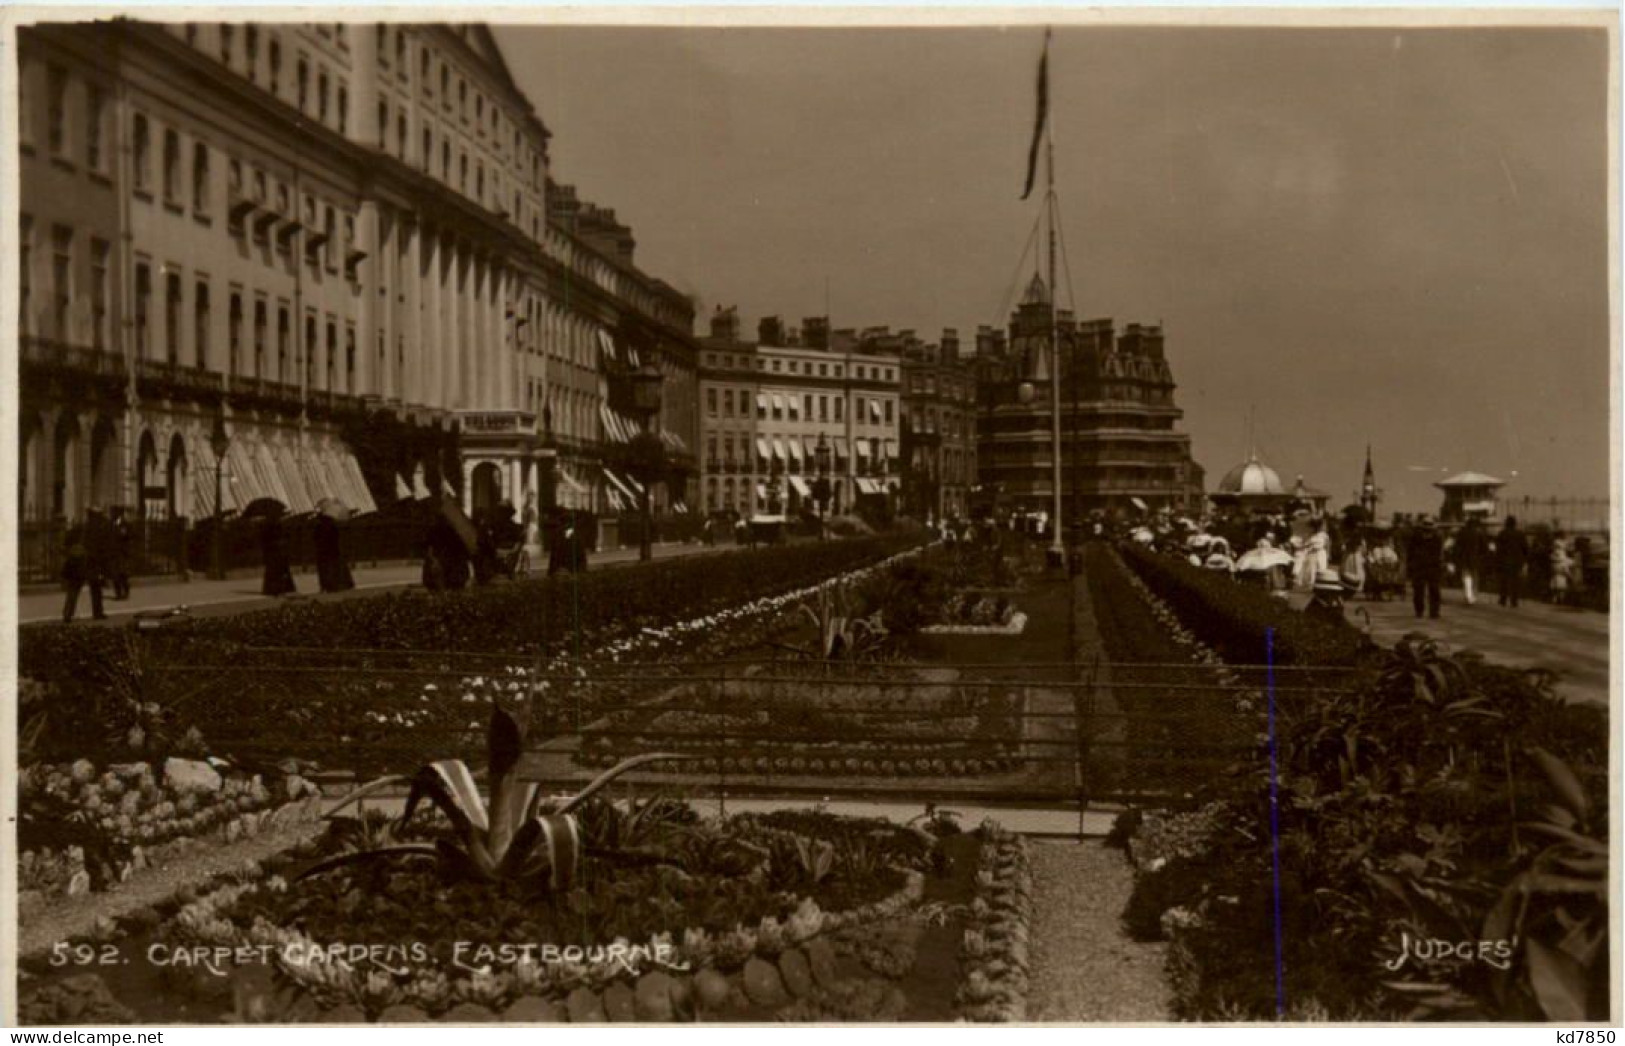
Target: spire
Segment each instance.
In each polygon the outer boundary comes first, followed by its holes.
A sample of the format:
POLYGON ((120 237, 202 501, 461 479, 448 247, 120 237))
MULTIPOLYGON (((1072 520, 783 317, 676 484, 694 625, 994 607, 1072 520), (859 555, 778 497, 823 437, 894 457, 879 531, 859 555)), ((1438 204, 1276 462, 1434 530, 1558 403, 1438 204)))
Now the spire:
POLYGON ((1040 304, 1048 305, 1050 301, 1049 292, 1043 279, 1036 271, 1028 286, 1023 299, 1023 305, 1040 304))

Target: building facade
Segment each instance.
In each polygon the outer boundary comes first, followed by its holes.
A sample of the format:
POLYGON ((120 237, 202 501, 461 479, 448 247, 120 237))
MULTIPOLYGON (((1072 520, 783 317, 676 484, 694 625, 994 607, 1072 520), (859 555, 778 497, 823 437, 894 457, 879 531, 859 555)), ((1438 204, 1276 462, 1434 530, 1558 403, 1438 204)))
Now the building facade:
POLYGON ((1175 387, 1160 327, 1130 324, 1119 334, 1109 318, 1078 323, 1067 309, 1054 315, 1060 353, 1051 352, 1051 307, 1047 286, 1035 275, 1005 332, 984 327, 979 333, 974 367, 978 384, 977 465, 980 484, 1007 510, 1049 515, 1055 496, 1052 370, 1059 356, 1062 516, 1099 511, 1136 512, 1163 508, 1199 513, 1202 507, 1201 470, 1191 459, 1189 436, 1175 430, 1182 413, 1173 400, 1175 387))
POLYGON ((938 344, 923 344, 908 336, 901 351, 903 377, 900 440, 902 448, 902 502, 904 510, 917 518, 937 520, 968 517, 971 491, 976 483, 976 379, 971 362, 960 357, 958 331, 946 328, 938 344))
POLYGON ((848 331, 830 332, 826 318, 808 318, 801 331, 786 329, 776 316, 760 320, 756 342, 742 339, 736 309, 719 309, 712 319, 712 336, 702 340, 703 503, 707 512, 736 512, 744 516, 895 511, 900 485, 901 360, 882 340, 848 331), (828 482, 827 503, 817 503, 818 479, 828 482))
POLYGON ((551 502, 565 471, 585 508, 603 504, 601 461, 615 451, 602 417, 609 353, 643 348, 668 376, 670 445, 690 454, 698 429, 691 401, 696 381, 691 303, 632 266, 630 233, 596 208, 572 223, 549 205, 548 131, 513 81, 492 36, 482 25, 147 23, 125 21, 28 27, 19 32, 21 164, 21 520, 28 526, 58 527, 95 504, 129 504, 140 520, 201 519, 272 496, 298 513, 331 496, 360 511, 449 491, 472 510, 505 499, 517 505, 551 502), (212 448, 223 432, 230 446, 218 462, 212 448))

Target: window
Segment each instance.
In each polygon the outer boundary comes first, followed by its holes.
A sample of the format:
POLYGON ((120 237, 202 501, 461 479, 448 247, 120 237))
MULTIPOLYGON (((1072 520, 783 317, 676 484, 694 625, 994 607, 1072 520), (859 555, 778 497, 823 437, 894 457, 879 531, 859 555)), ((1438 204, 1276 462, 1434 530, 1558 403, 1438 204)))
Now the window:
POLYGON ((819 421, 827 421, 829 418, 829 397, 826 395, 819 395, 819 421))
POLYGON ((845 398, 837 398, 833 401, 834 411, 834 419, 837 423, 843 421, 844 407, 845 398))
POLYGON ((340 47, 346 49, 348 49, 347 26, 341 23, 335 25, 335 30, 336 38, 340 47))
POLYGON ((475 101, 476 130, 478 134, 484 135, 484 102, 483 95, 476 94, 475 101))
POLYGON ((714 387, 707 389, 707 411, 709 416, 716 417, 718 413, 718 400, 717 391, 714 387))
POLYGON ((297 107, 302 113, 306 110, 308 103, 309 73, 308 65, 304 58, 300 58, 297 63, 296 74, 296 95, 297 107))
POLYGON ((110 242, 93 238, 91 252, 91 297, 92 345, 97 349, 106 349, 108 342, 108 323, 110 292, 110 242))
POLYGON ((166 361, 173 366, 177 366, 180 360, 183 296, 181 275, 171 271, 166 277, 165 310, 165 329, 166 361))
POLYGON ((201 369, 209 365, 211 320, 210 287, 206 279, 200 279, 196 282, 194 304, 194 351, 193 360, 194 366, 201 369))
POLYGON ((105 148, 106 94, 100 87, 92 86, 88 89, 87 106, 86 135, 86 164, 91 171, 104 172, 106 156, 105 148))
POLYGON ((357 338, 354 326, 347 326, 346 331, 345 362, 345 370, 343 391, 352 394, 357 391, 356 386, 357 338))
POLYGON ((424 170, 427 171, 432 161, 433 153, 433 135, 431 129, 425 128, 422 133, 423 147, 421 158, 421 163, 424 170))
POLYGON ((250 79, 254 79, 258 73, 259 31, 257 26, 251 24, 246 26, 244 36, 246 60, 250 79))
POLYGON ((442 140, 442 180, 449 183, 451 174, 451 152, 449 142, 442 140))
POLYGON ((135 278, 135 347, 137 359, 150 359, 149 323, 151 292, 151 274, 150 265, 144 261, 138 261, 136 265, 135 278))
POLYGON ((66 70, 54 65, 47 67, 48 109, 48 148, 53 155, 62 155, 67 151, 66 102, 68 79, 66 70))
POLYGON ((167 203, 178 203, 180 199, 180 141, 178 133, 172 130, 165 130, 163 152, 163 196, 167 203))
POLYGON ((234 27, 229 24, 221 24, 219 30, 220 57, 223 62, 229 65, 233 59, 234 45, 234 27))
POLYGON ((466 192, 468 179, 468 158, 466 154, 459 152, 459 178, 458 185, 459 191, 466 192))
POLYGON ((286 382, 288 378, 288 368, 289 346, 291 334, 289 307, 285 304, 279 304, 277 327, 277 356, 275 378, 278 382, 286 382))
POLYGON ((884 420, 887 425, 893 423, 894 417, 894 401, 890 399, 885 399, 883 406, 884 420))
POLYGON ((420 79, 425 93, 432 95, 431 68, 431 55, 426 47, 420 54, 420 79))
POLYGON ((341 134, 347 133, 348 107, 348 101, 347 88, 340 86, 337 93, 337 109, 338 129, 341 134))
POLYGON ((305 354, 303 360, 304 384, 307 389, 314 389, 315 365, 315 359, 319 352, 319 344, 317 340, 317 320, 314 314, 309 314, 306 318, 303 350, 305 354))
POLYGON ((229 307, 228 346, 228 373, 234 377, 238 374, 241 349, 243 314, 243 307, 241 293, 235 290, 231 293, 229 307))
POLYGON ((336 271, 335 259, 337 246, 335 242, 336 225, 335 211, 332 206, 326 206, 325 211, 323 228, 326 235, 326 240, 324 253, 327 267, 330 273, 336 271))
POLYGON ((199 215, 207 215, 210 209, 210 151, 204 142, 195 142, 194 147, 193 172, 193 211, 199 215))
POLYGON ((440 68, 440 91, 446 107, 449 108, 451 104, 450 81, 450 74, 449 69, 446 65, 442 64, 440 68))
POLYGON ((268 332, 268 306, 266 300, 260 299, 255 301, 254 322, 254 357, 252 374, 257 379, 265 376, 266 339, 268 332))
POLYGON ((73 299, 72 272, 74 233, 70 226, 55 225, 52 231, 52 307, 55 335, 64 341, 70 341, 69 321, 71 304, 73 299))
POLYGON ((324 373, 324 389, 335 390, 335 370, 338 353, 337 328, 335 323, 330 317, 326 325, 326 355, 324 373))
POLYGON ((803 418, 807 420, 811 420, 813 416, 813 395, 809 393, 804 395, 804 403, 803 418))
POLYGON ((32 217, 25 214, 20 219, 19 265, 20 269, 19 325, 23 332, 29 332, 29 322, 32 282, 32 217))
POLYGON ((734 393, 732 389, 725 389, 723 395, 723 417, 732 418, 734 414, 734 393))
POLYGON ((402 77, 407 76, 407 43, 404 31, 397 31, 395 38, 395 59, 396 65, 402 77))
POLYGON ((774 395, 773 397, 772 416, 773 420, 783 420, 782 396, 774 395))
POLYGON ((476 162, 476 183, 475 198, 483 204, 485 196, 484 191, 485 179, 484 175, 483 162, 476 162))
POLYGON ((459 118, 466 124, 468 117, 467 94, 467 82, 459 77, 458 86, 458 110, 459 118))
POLYGON ((19 63, 18 72, 18 104, 19 120, 18 131, 19 141, 25 145, 31 144, 33 139, 33 125, 32 100, 30 96, 30 63, 24 61, 19 63))
POLYGON ((329 107, 329 78, 324 69, 318 73, 317 86, 317 119, 323 123, 327 122, 329 107))
POLYGON ((269 90, 274 94, 279 94, 281 62, 281 51, 280 42, 273 37, 269 43, 268 52, 269 78, 269 90))
POLYGON ((150 134, 147 118, 142 114, 137 113, 133 119, 133 174, 136 191, 150 192, 151 177, 150 162, 150 134))

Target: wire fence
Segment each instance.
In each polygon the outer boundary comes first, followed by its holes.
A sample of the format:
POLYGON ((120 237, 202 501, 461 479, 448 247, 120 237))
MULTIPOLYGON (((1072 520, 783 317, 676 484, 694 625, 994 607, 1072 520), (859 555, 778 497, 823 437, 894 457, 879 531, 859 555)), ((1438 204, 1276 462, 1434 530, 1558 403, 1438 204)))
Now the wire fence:
MULTIPOLYGON (((1255 764, 1265 748, 1268 710, 1261 667, 1219 670, 1181 665, 998 665, 842 664, 797 660, 687 664, 545 663, 521 657, 420 652, 244 649, 228 663, 155 665, 145 679, 149 699, 200 730, 212 750, 251 767, 296 759, 361 777, 410 772, 428 761, 455 757, 483 766, 486 732, 493 704, 513 711, 528 728, 524 775, 557 789, 578 787, 625 757, 666 751, 683 758, 629 775, 632 781, 693 794, 891 798, 910 801, 975 800, 1063 807, 1100 802, 1187 803, 1226 773, 1255 764)), ((1276 668, 1275 701, 1290 706, 1349 686, 1348 670, 1276 668)))

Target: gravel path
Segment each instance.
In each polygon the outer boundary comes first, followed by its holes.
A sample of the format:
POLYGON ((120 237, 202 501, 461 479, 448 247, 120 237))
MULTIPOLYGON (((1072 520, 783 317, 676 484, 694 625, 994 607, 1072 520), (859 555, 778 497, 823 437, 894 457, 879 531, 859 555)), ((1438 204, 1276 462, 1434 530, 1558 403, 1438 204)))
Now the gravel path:
POLYGON ((199 884, 213 875, 242 868, 247 862, 263 860, 325 830, 325 823, 316 818, 317 807, 313 805, 282 824, 231 845, 212 840, 200 842, 195 852, 140 871, 113 891, 69 897, 57 897, 20 924, 16 955, 24 956, 48 949, 55 943, 90 934, 100 918, 114 919, 142 907, 160 904, 186 884, 199 884))
POLYGON ((1169 1020, 1169 992, 1164 973, 1164 945, 1133 942, 1121 930, 1121 916, 1129 896, 1133 874, 1123 855, 1094 841, 1079 843, 1036 843, 1031 844, 1035 884, 1032 967, 1027 1019, 1045 1022, 1164 1022, 1169 1020))

